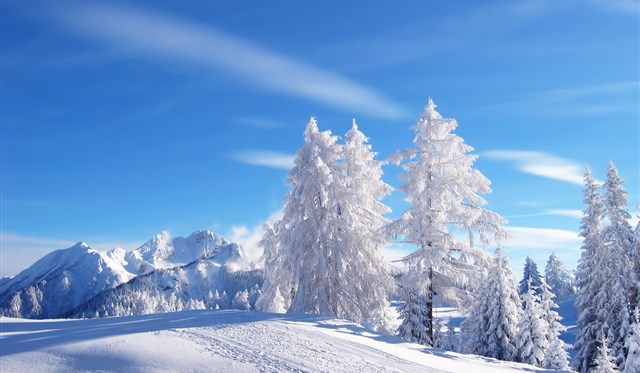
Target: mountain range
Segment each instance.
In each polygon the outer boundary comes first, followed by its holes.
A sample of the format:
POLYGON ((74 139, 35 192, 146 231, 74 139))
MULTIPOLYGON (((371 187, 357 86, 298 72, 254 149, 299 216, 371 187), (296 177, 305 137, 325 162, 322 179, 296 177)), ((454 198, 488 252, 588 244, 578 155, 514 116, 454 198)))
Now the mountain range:
POLYGON ((3 278, 0 284, 0 315, 25 318, 54 318, 75 315, 77 310, 94 311, 87 315, 94 316, 97 310, 100 315, 139 314, 189 308, 202 308, 207 305, 220 307, 229 304, 213 299, 216 292, 232 297, 244 288, 251 289, 262 284, 262 272, 255 269, 255 264, 245 259, 241 247, 210 231, 197 231, 187 237, 172 237, 166 232, 161 232, 135 250, 128 251, 118 248, 105 252, 95 250, 83 242, 66 249, 51 252, 13 278, 3 278), (138 295, 136 307, 128 307, 125 313, 122 304, 102 304, 107 300, 113 300, 114 294, 126 294, 131 297, 121 297, 121 302, 131 298, 134 293, 138 295))

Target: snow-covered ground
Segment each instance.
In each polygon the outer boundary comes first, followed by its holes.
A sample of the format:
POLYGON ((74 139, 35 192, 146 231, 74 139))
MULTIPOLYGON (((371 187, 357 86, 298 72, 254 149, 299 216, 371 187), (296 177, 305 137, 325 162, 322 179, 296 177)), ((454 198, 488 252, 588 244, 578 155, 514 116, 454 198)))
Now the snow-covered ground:
POLYGON ((273 372, 306 371, 321 372, 539 372, 546 371, 531 366, 441 351, 403 342, 396 337, 379 335, 359 325, 344 321, 309 315, 288 315, 232 310, 218 311, 198 310, 140 316, 71 320, 32 320, 0 318, 0 369, 3 373, 16 372, 120 371, 135 372, 273 372))

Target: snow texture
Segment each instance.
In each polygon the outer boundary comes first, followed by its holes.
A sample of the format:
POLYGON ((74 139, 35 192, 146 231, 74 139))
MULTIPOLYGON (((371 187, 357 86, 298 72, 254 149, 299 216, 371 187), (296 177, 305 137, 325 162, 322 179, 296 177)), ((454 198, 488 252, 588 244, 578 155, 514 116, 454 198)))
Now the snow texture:
POLYGON ((397 372, 454 372, 458 373, 479 372, 493 373, 522 372, 544 372, 540 369, 527 365, 453 353, 404 342, 397 337, 380 335, 356 323, 310 315, 289 315, 227 310, 223 311, 196 310, 143 316, 105 318, 81 320, 28 320, 0 318, 0 363, 3 373, 69 371, 132 372, 397 372))

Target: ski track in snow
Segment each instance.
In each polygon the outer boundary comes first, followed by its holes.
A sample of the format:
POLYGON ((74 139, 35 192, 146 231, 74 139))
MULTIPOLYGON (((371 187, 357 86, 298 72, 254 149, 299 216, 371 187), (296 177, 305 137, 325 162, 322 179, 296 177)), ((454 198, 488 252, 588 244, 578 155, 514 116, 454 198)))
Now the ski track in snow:
MULTIPOLYGON (((263 323, 254 323, 250 325, 227 325, 215 328, 198 328, 167 331, 206 346, 207 350, 217 355, 253 365, 261 372, 376 372, 416 372, 425 370, 425 366, 408 362, 373 348, 328 337, 321 338, 317 332, 310 333, 294 324, 277 322, 279 325, 275 329, 273 320, 270 325, 263 323), (402 369, 393 368, 402 365, 402 369), (380 361, 386 361, 383 366, 380 361)), ((436 369, 431 372, 442 372, 436 369)))

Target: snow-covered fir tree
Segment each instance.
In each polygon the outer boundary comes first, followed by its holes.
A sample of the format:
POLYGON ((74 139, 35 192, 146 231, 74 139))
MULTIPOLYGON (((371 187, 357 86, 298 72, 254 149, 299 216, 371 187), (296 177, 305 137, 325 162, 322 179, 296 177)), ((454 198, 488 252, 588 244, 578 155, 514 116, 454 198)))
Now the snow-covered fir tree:
POLYGON ((627 353, 625 345, 626 336, 630 334, 631 318, 630 304, 636 304, 635 297, 638 284, 630 257, 632 240, 632 232, 628 220, 630 216, 626 210, 627 206, 627 193, 623 186, 623 179, 619 176, 614 164, 610 163, 608 169, 604 190, 604 197, 605 215, 609 223, 602 230, 602 238, 604 249, 599 257, 600 261, 598 270, 602 278, 602 284, 594 298, 595 304, 596 319, 606 333, 614 363, 623 370, 627 353))
POLYGON ((437 112, 435 103, 430 99, 425 110, 416 124, 411 128, 415 130, 414 148, 398 152, 391 160, 399 164, 406 157, 413 160, 403 165, 401 192, 406 194, 406 199, 411 205, 401 216, 388 227, 389 233, 417 246, 417 251, 404 258, 411 271, 406 275, 403 286, 416 288, 418 294, 424 294, 427 311, 427 328, 431 330, 433 317, 430 311, 433 301, 433 289, 446 301, 455 306, 461 306, 472 299, 471 291, 482 278, 483 271, 477 266, 486 267, 489 259, 484 251, 473 247, 474 234, 478 235, 481 242, 487 244, 490 240, 504 238, 506 234, 501 227, 503 219, 497 214, 482 207, 487 203, 480 195, 490 192, 490 181, 472 166, 477 156, 469 153, 474 149, 453 133, 458 123, 453 119, 445 119, 437 112), (452 227, 469 232, 470 243, 463 243, 456 239, 451 232, 452 227))
POLYGON ((548 327, 543 317, 539 303, 540 301, 532 286, 529 286, 527 291, 522 298, 524 306, 524 311, 517 327, 517 331, 515 337, 515 341, 517 352, 517 360, 521 362, 541 367, 543 362, 548 344, 546 333, 548 332, 548 327))
POLYGON ((604 335, 605 333, 601 331, 599 339, 598 339, 596 352, 594 356, 591 369, 587 372, 592 373, 614 373, 619 372, 612 358, 606 337, 604 335))
POLYGON ((545 323, 547 329, 546 336, 548 343, 543 362, 542 367, 550 369, 564 370, 568 369, 569 363, 569 356, 567 350, 570 346, 559 338, 560 334, 566 329, 560 322, 562 319, 556 310, 558 307, 554 300, 555 295, 551 291, 549 286, 543 281, 541 286, 540 301, 540 307, 542 319, 545 323))
POLYGON ((330 316, 338 316, 338 292, 334 269, 336 264, 335 253, 341 250, 335 238, 340 225, 336 223, 336 193, 340 193, 338 174, 338 163, 342 151, 337 142, 337 138, 328 131, 320 132, 315 118, 311 118, 304 132, 305 144, 298 152, 287 181, 291 188, 286 197, 283 217, 265 230, 265 234, 259 244, 264 250, 264 259, 265 279, 262 290, 262 295, 258 301, 258 309, 270 312, 280 312, 317 313, 330 316))
POLYGON ((428 334, 426 323, 426 315, 424 306, 420 304, 424 299, 424 297, 419 297, 414 290, 410 290, 405 302, 400 308, 399 312, 402 322, 398 329, 398 335, 403 339, 409 342, 413 342, 425 345, 432 345, 432 336, 428 334))
POLYGON ((631 327, 631 333, 627 337, 626 341, 627 355, 625 362, 624 373, 635 373, 640 372, 640 310, 637 306, 634 311, 634 318, 633 323, 631 327))
POLYGON ((394 290, 395 284, 380 253, 384 240, 380 231, 387 221, 381 216, 390 209, 379 201, 393 189, 381 180, 381 162, 377 162, 365 135, 358 129, 355 120, 343 146, 337 143, 337 138, 328 131, 320 132, 313 117, 305 130, 305 144, 298 153, 288 181, 292 188, 287 196, 283 218, 268 228, 260 244, 265 250, 265 284, 258 302, 258 308, 266 311, 319 313, 324 315, 349 319, 358 322, 368 321, 385 331, 390 331, 389 297, 394 290))
POLYGON ((502 248, 497 248, 486 280, 482 283, 469 316, 462 324, 462 330, 468 339, 465 348, 467 352, 495 358, 502 360, 515 360, 517 356, 515 336, 517 331, 516 326, 519 322, 522 314, 521 302, 517 292, 517 284, 511 271, 509 261, 502 248))
POLYGON ((559 298, 565 297, 574 293, 573 280, 570 274, 566 269, 554 252, 549 257, 545 269, 545 283, 549 286, 551 291, 559 298))
POLYGON ((338 181, 336 197, 337 215, 335 221, 339 225, 334 238, 337 248, 331 255, 333 285, 338 291, 336 310, 336 316, 359 322, 368 321, 390 332, 392 319, 389 308, 389 299, 395 288, 395 283, 388 270, 388 266, 380 254, 385 242, 381 229, 387 222, 382 216, 391 210, 380 201, 392 191, 392 187, 382 181, 382 162, 375 160, 376 153, 372 151, 367 138, 359 129, 354 119, 351 130, 347 132, 342 157, 344 171, 338 181))
POLYGON ((592 175, 591 170, 587 165, 584 177, 584 181, 583 202, 585 206, 580 226, 580 235, 583 239, 582 251, 576 273, 577 293, 576 306, 578 313, 576 341, 574 347, 577 353, 572 363, 574 370, 583 373, 587 373, 595 356, 597 344, 597 336, 601 326, 597 322, 594 298, 601 286, 602 281, 599 267, 599 256, 602 250, 601 225, 604 213, 604 207, 598 191, 599 187, 592 175))
POLYGON ((533 288, 536 294, 539 295, 540 293, 541 277, 536 264, 529 256, 527 256, 525 262, 523 270, 523 279, 519 283, 519 295, 524 296, 529 289, 533 288))
POLYGON ((244 310, 250 310, 251 308, 250 302, 249 299, 249 293, 247 289, 243 290, 245 291, 241 291, 237 292, 232 302, 232 307, 233 309, 244 310))

